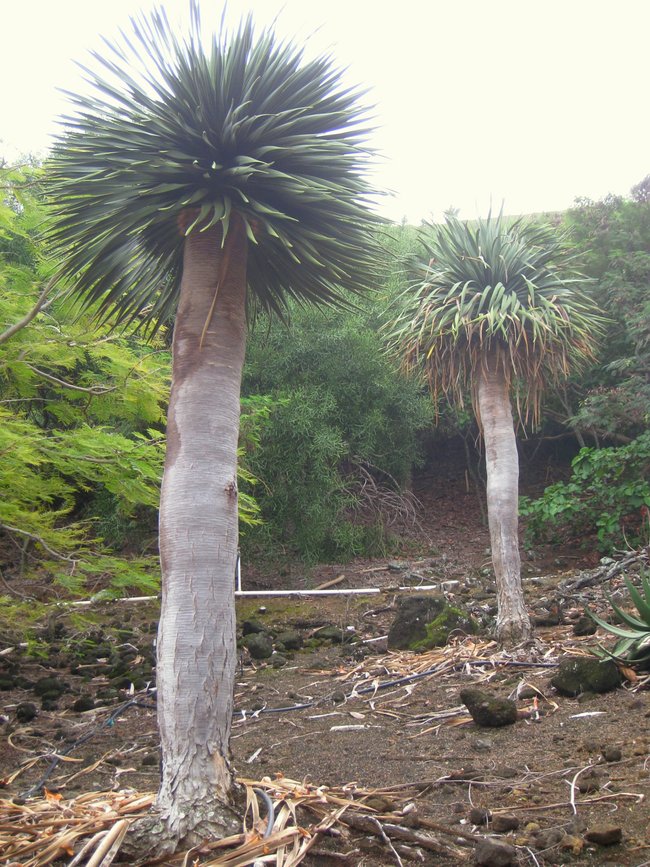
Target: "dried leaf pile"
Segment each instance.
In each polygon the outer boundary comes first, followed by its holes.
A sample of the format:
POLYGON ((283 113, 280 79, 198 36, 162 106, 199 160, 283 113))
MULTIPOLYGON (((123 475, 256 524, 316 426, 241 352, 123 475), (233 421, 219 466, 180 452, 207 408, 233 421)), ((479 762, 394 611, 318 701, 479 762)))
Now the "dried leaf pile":
MULTIPOLYGON (((321 836, 340 823, 377 836, 391 848, 391 837, 440 853, 455 854, 462 861, 465 857, 454 847, 443 844, 429 833, 416 832, 397 823, 394 815, 389 822, 375 818, 376 811, 364 801, 383 790, 361 790, 354 783, 342 788, 332 789, 310 785, 279 776, 275 779, 239 780, 246 789, 247 806, 243 833, 205 844, 201 847, 163 859, 140 861, 141 865, 201 865, 205 867, 243 867, 263 858, 265 864, 287 867, 299 865, 321 836), (273 809, 265 816, 260 808, 257 793, 266 793, 273 809), (303 819, 309 815, 314 820, 306 826, 303 819)), ((118 855, 131 823, 146 814, 155 801, 154 793, 120 792, 91 792, 69 800, 46 791, 45 797, 31 800, 26 805, 0 799, 0 851, 4 854, 4 867, 39 867, 64 862, 67 867, 109 867, 118 855)))

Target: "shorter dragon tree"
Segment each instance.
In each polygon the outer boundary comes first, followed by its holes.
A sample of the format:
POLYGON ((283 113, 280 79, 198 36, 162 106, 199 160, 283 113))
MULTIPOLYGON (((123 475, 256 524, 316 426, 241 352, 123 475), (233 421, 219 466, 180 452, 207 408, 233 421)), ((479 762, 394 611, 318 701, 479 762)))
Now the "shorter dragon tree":
POLYGON ((468 391, 483 435, 486 455, 488 517, 498 602, 497 635, 506 644, 527 638, 532 631, 522 592, 518 540, 518 457, 510 394, 515 390, 519 419, 538 419, 543 388, 568 375, 571 362, 592 358, 593 337, 599 330, 601 321, 593 305, 578 289, 584 279, 576 271, 566 237, 548 227, 521 219, 508 223, 501 215, 467 223, 449 217, 444 225, 434 228, 432 239, 425 241, 428 260, 418 266, 419 276, 399 297, 400 311, 389 327, 391 348, 400 356, 406 368, 423 370, 435 399, 442 393, 461 404, 468 391))

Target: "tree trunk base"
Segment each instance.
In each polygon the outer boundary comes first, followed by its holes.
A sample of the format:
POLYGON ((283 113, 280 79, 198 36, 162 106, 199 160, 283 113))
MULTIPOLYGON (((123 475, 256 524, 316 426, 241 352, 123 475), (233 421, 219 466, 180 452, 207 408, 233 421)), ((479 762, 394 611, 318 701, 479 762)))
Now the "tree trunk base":
POLYGON ((138 862, 171 855, 180 849, 187 850, 201 846, 207 842, 242 833, 242 815, 231 805, 219 803, 195 806, 191 812, 191 818, 181 823, 182 831, 172 831, 160 812, 153 807, 150 813, 133 822, 120 849, 120 857, 127 856, 129 863, 136 865, 138 862))
POLYGON ((512 647, 528 640, 532 638, 533 632, 531 623, 528 617, 526 616, 522 618, 511 618, 505 619, 501 622, 497 621, 496 634, 497 643, 502 647, 512 647))

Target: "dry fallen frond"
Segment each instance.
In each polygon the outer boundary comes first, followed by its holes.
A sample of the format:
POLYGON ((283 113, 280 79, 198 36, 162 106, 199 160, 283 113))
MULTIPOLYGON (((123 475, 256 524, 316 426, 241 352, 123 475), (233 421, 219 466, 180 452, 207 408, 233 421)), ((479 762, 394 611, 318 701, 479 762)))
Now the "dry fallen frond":
MULTIPOLYGON (((416 835, 376 814, 364 801, 379 790, 362 790, 353 783, 335 788, 296 781, 279 775, 273 779, 266 777, 259 781, 245 779, 238 781, 246 787, 247 804, 243 833, 221 840, 209 841, 197 851, 181 852, 164 861, 166 865, 200 864, 204 867, 244 867, 259 859, 279 867, 295 867, 300 864, 319 837, 339 822, 354 827, 368 821, 380 838, 403 839, 410 834, 411 841, 437 852, 446 846, 434 837, 421 832, 416 835), (267 811, 260 811, 258 793, 267 804, 267 811), (313 817, 311 823, 305 824, 306 817, 313 817)), ((22 804, 0 799, 0 848, 6 860, 2 863, 15 863, 25 867, 45 867, 65 857, 68 867, 109 867, 118 854, 130 824, 153 806, 155 794, 122 791, 87 793, 72 799, 54 798, 50 793, 22 804)))

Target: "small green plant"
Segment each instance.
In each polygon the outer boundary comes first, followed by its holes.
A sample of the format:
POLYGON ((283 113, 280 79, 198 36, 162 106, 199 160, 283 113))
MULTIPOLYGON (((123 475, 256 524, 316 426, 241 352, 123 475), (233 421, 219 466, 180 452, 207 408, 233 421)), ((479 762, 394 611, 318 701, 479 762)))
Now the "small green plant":
POLYGON ((638 617, 622 609, 608 596, 608 600, 613 610, 624 626, 608 623, 589 610, 587 612, 592 619, 600 626, 620 639, 611 653, 602 648, 608 655, 644 669, 650 669, 650 576, 644 573, 641 577, 642 593, 626 578, 625 583, 631 598, 638 612, 638 617))

